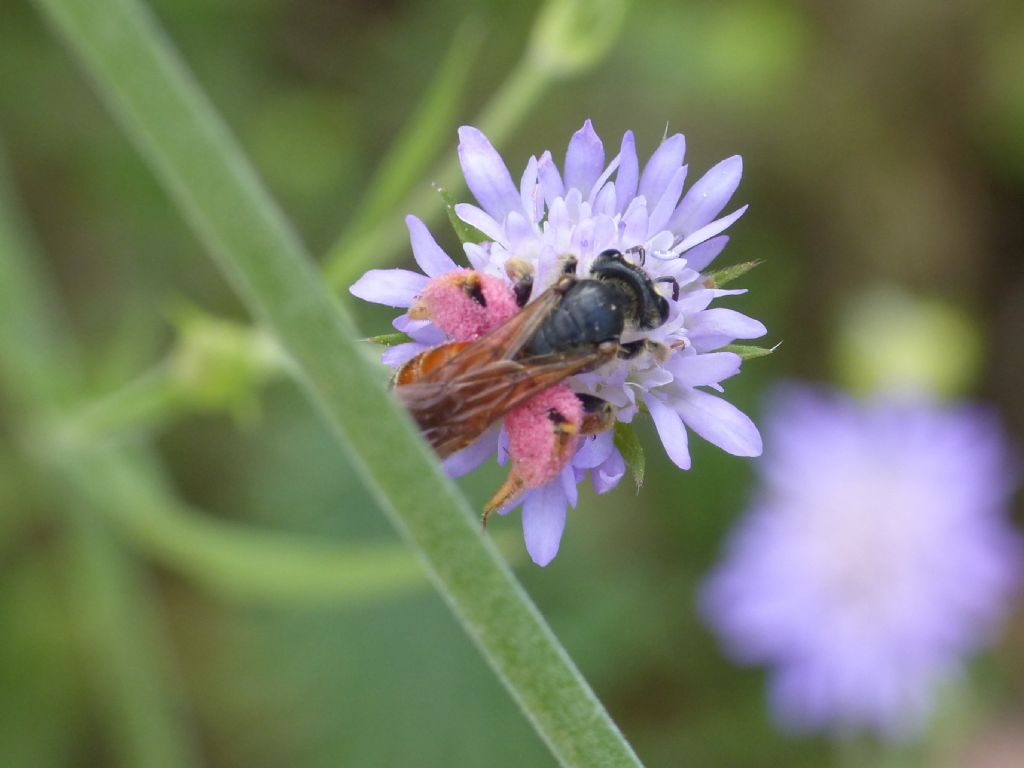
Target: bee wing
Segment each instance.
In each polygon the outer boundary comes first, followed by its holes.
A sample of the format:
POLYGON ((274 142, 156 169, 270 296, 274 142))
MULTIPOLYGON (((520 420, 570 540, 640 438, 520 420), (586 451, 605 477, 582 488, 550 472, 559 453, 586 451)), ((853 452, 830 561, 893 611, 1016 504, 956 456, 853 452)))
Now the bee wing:
POLYGON ((443 365, 433 370, 422 378, 421 382, 445 382, 458 378, 467 372, 478 370, 498 361, 512 359, 532 337, 560 299, 564 291, 564 286, 558 282, 514 316, 482 338, 465 346, 443 365))
POLYGON ((419 425, 428 441, 439 455, 443 458, 468 445, 500 418, 539 393, 581 370, 607 359, 607 351, 595 350, 535 357, 522 361, 500 359, 444 377, 442 381, 425 380, 399 387, 395 390, 419 425))

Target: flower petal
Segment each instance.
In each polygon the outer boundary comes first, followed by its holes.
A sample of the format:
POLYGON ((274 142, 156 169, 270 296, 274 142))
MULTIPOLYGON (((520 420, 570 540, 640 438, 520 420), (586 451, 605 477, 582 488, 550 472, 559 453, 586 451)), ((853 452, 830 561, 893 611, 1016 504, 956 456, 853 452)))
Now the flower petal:
POLYGON ((739 372, 742 361, 739 355, 729 352, 717 352, 711 353, 687 355, 679 354, 673 355, 666 365, 674 376, 674 381, 682 386, 691 387, 715 385, 739 372))
POLYGON ((567 503, 560 480, 556 478, 553 482, 529 492, 524 499, 522 512, 524 539, 527 550, 534 562, 541 566, 546 566, 557 554, 566 519, 567 503))
POLYGON ((647 199, 649 206, 654 206, 661 197, 673 176, 682 164, 685 153, 685 137, 681 134, 676 134, 664 140, 653 154, 645 167, 639 183, 639 194, 647 199))
POLYGON ((752 457, 762 455, 762 440, 757 428, 747 416, 725 400, 699 390, 692 390, 674 402, 676 409, 688 427, 705 439, 733 455, 752 457))
POLYGON ((625 211, 630 202, 636 197, 636 193, 638 181, 638 160, 635 145, 635 139, 632 131, 626 131, 623 137, 620 152, 620 162, 615 181, 616 197, 616 211, 620 213, 625 211))
POLYGON ((614 449, 614 442, 610 430, 593 436, 583 437, 579 447, 572 461, 574 467, 588 469, 595 468, 604 463, 614 449))
POLYGON ((649 217, 644 199, 638 198, 621 220, 622 228, 622 241, 629 247, 646 243, 649 227, 649 217))
POLYGON ((382 363, 390 367, 397 367, 403 364, 421 352, 429 348, 427 345, 416 342, 408 342, 389 347, 382 353, 381 358, 382 363))
POLYGON ((596 493, 603 494, 615 487, 625 474, 626 468, 625 461, 617 449, 613 449, 613 451, 602 465, 592 471, 591 478, 592 484, 596 493))
POLYGON ((692 317, 688 324, 689 337, 695 348, 700 352, 716 349, 737 339, 746 339, 759 338, 767 333, 765 326, 760 322, 733 310, 725 308, 713 308, 699 312, 692 317))
POLYGON ((682 253, 693 247, 702 243, 725 230, 745 212, 748 206, 744 205, 740 209, 697 230, 682 240, 677 250, 682 253))
POLYGON ((666 228, 669 219, 672 215, 684 185, 687 174, 687 166, 683 165, 674 172, 660 198, 651 212, 650 221, 649 235, 653 235, 666 228))
POLYGON ((367 272, 349 288, 351 294, 359 298, 368 301, 394 307, 409 307, 426 286, 428 279, 425 275, 402 269, 375 269, 367 272))
POLYGON ((685 237, 708 224, 721 212, 738 187, 742 174, 742 159, 738 154, 719 162, 691 187, 671 217, 669 228, 679 236, 685 237))
POLYGON ((438 245, 426 225, 417 217, 410 215, 405 219, 410 234, 410 238, 413 254, 417 264, 428 277, 435 277, 458 268, 457 264, 438 245))
POLYGON ((593 186, 605 166, 603 145, 593 128, 589 118, 571 138, 565 158, 565 185, 567 189, 578 189, 584 197, 588 197, 593 186))
POLYGON ((642 398, 652 417, 661 440, 670 459, 679 467, 685 470, 691 468, 691 460, 688 448, 688 439, 680 415, 673 409, 652 395, 647 395, 642 398))
POLYGON ((460 139, 458 150, 460 162, 467 185, 483 209, 496 221, 503 221, 508 212, 521 208, 521 199, 504 162, 483 133, 471 126, 461 126, 458 131, 460 139))
POLYGON ((538 162, 538 175, 545 202, 550 207, 556 199, 564 197, 565 189, 561 176, 549 150, 545 151, 541 156, 538 162))
POLYGON ((496 452, 498 445, 498 435, 501 428, 495 425, 468 446, 447 457, 443 462, 444 469, 450 477, 459 477, 475 469, 496 452))
MULTIPOLYGON (((503 228, 493 217, 483 210, 470 204, 459 203, 454 206, 454 211, 458 218, 478 230, 491 240, 497 242, 508 245, 503 228)), ((499 221, 505 221, 504 215, 499 221)))
POLYGON ((538 182, 538 162, 536 156, 531 156, 524 171, 520 184, 520 196, 523 210, 533 223, 540 220, 543 210, 543 194, 538 182))
POLYGON ((711 239, 688 250, 685 255, 687 267, 699 272, 706 268, 721 252, 728 242, 729 236, 723 235, 711 239))

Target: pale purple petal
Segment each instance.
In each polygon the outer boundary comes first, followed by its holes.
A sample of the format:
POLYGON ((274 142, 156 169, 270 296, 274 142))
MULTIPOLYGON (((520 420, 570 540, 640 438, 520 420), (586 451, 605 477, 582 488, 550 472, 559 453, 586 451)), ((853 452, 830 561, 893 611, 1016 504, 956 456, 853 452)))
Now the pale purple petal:
POLYGON ((748 206, 745 205, 738 210, 699 229, 683 239, 678 247, 678 251, 682 253, 704 242, 712 237, 721 233, 739 218, 746 210, 748 206))
POLYGON ((688 250, 685 255, 687 266, 695 271, 699 272, 705 269, 721 252, 728 242, 729 236, 723 235, 708 240, 703 243, 688 250))
POLYGON ((390 367, 398 367, 425 350, 431 347, 417 342, 408 342, 389 347, 381 354, 381 362, 390 367))
POLYGON ((603 464, 591 472, 592 485, 596 493, 601 494, 605 493, 617 486, 624 475, 626 470, 625 461, 617 449, 614 449, 603 464))
POLYGON ((496 452, 498 445, 498 435, 501 429, 496 425, 488 430, 475 441, 468 446, 446 458, 443 462, 444 469, 450 477, 460 477, 475 469, 496 452))
POLYGON ((538 182, 538 162, 535 156, 531 156, 520 182, 520 196, 522 204, 522 209, 529 217, 531 221, 539 221, 543 211, 543 194, 538 182))
POLYGON ((589 118, 571 138, 565 158, 565 185, 567 189, 577 189, 587 197, 605 165, 604 150, 603 145, 593 128, 589 118))
POLYGON ((613 434, 608 430, 597 435, 583 437, 580 445, 572 460, 573 466, 586 469, 594 468, 605 462, 614 448, 613 434))
POLYGON ((521 213, 512 211, 506 219, 503 229, 505 233, 507 242, 512 252, 518 252, 536 237, 536 233, 533 224, 529 221, 521 213))
POLYGON ((435 326, 428 320, 411 320, 406 313, 395 318, 392 325, 395 329, 408 335, 415 341, 428 346, 436 346, 446 341, 446 337, 442 331, 435 326))
POLYGON ((471 204, 459 203, 454 206, 454 211, 458 218, 478 230, 490 240, 508 245, 504 231, 501 225, 485 211, 471 204))
POLYGON ((524 499, 522 513, 524 538, 527 550, 534 562, 541 566, 546 566, 557 554, 566 519, 567 503, 560 481, 556 480, 544 486, 528 492, 524 499))
POLYGON ((458 150, 460 162, 467 185, 483 209, 495 220, 502 221, 508 213, 521 207, 520 195, 502 158, 482 132, 470 126, 461 126, 458 131, 460 139, 458 150))
POLYGON ((622 238, 627 248, 646 242, 649 226, 649 218, 646 206, 642 199, 638 198, 623 217, 621 223, 623 229, 622 238))
POLYGON ((685 237, 708 224, 721 212, 738 187, 742 174, 742 157, 736 155, 722 161, 709 170, 702 178, 695 183, 687 193, 671 218, 669 228, 679 236, 685 237))
POLYGON ((738 354, 727 352, 686 355, 682 354, 673 355, 665 366, 673 373, 675 383, 687 387, 692 387, 714 385, 738 373, 742 362, 738 354))
POLYGON ((423 222, 415 216, 409 215, 405 220, 410 234, 410 238, 413 254, 417 264, 428 277, 436 277, 458 268, 458 266, 438 245, 430 232, 423 222))
MULTIPOLYGON (((620 155, 616 155, 610 162, 593 185, 587 199, 593 208, 596 199, 600 191, 606 187, 612 174, 617 170, 620 162, 620 155)), ((608 215, 612 215, 615 211, 611 211, 608 215)))
POLYGON ((545 201, 549 207, 554 203, 556 199, 564 197, 565 189, 561 176, 549 150, 545 151, 541 156, 538 162, 538 174, 545 201))
POLYGON ((349 288, 350 292, 360 299, 389 306, 408 308, 427 285, 428 279, 425 275, 402 269, 375 269, 367 272, 349 288))
POLYGON ((596 197, 593 206, 593 210, 596 215, 614 216, 616 212, 615 208, 616 198, 615 183, 610 181, 605 183, 596 197))
POLYGON ((737 339, 748 339, 759 338, 767 333, 765 326, 758 321, 733 310, 725 308, 712 308, 700 312, 693 316, 688 326, 690 339, 699 351, 716 349, 737 339))
POLYGON ((725 400, 699 390, 691 390, 674 402, 677 411, 687 425, 703 438, 733 455, 752 457, 762 455, 762 440, 757 428, 747 416, 725 400))
MULTIPOLYGON (((578 499, 578 484, 576 478, 575 469, 571 463, 565 466, 559 476, 561 483, 563 493, 569 505, 575 509, 578 499)), ((552 482, 558 482, 558 478, 556 480, 552 482)))
POLYGON ((639 194, 647 199, 649 206, 655 205, 668 185, 673 176, 682 164, 685 153, 685 137, 681 134, 675 134, 664 141, 653 154, 645 167, 639 183, 639 194))
POLYGON ((478 271, 484 271, 489 262, 489 244, 484 245, 468 242, 463 244, 463 248, 471 267, 478 271))
POLYGON ((667 223, 675 208, 684 185, 687 174, 687 166, 683 165, 674 172, 660 198, 656 203, 650 215, 650 233, 654 234, 666 228, 667 223))
POLYGON ((675 410, 652 395, 647 395, 642 398, 650 413, 667 454, 674 464, 685 470, 689 469, 691 465, 691 460, 688 448, 688 439, 680 416, 675 410))
POLYGON ((635 139, 632 131, 626 131, 623 137, 620 152, 620 164, 617 172, 615 184, 617 203, 616 201, 616 212, 624 212, 629 204, 636 196, 638 180, 638 160, 635 145, 635 139))

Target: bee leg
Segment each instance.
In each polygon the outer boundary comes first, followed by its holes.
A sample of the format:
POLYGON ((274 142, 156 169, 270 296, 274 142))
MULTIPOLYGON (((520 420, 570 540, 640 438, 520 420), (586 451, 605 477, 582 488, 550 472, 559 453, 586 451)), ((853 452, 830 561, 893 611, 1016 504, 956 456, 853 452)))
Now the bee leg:
POLYGON ((532 265, 524 259, 514 257, 507 260, 505 266, 506 275, 512 280, 516 303, 520 309, 527 304, 532 293, 534 279, 532 265))
POLYGON ((671 350, 663 344, 649 339, 642 339, 631 342, 619 343, 618 358, 625 360, 630 360, 634 359, 643 353, 648 353, 659 363, 667 360, 671 353, 671 350))
POLYGON ((680 288, 676 278, 669 276, 655 278, 654 283, 671 283, 672 287, 672 297, 673 301, 678 301, 680 292, 680 288))
POLYGON ((642 267, 645 263, 646 255, 646 248, 642 245, 636 245, 622 251, 624 255, 635 255, 637 258, 637 264, 642 267))
POLYGON ((615 420, 615 413, 612 404, 601 398, 585 393, 577 393, 576 395, 583 407, 583 416, 580 428, 580 435, 593 435, 606 431, 614 426, 615 420))
POLYGON ((520 473, 513 467, 508 476, 502 485, 484 507, 481 520, 482 529, 486 530, 489 517, 494 512, 509 506, 527 489, 525 481, 520 473))
POLYGON ((563 257, 562 270, 563 274, 573 276, 576 274, 577 270, 578 261, 576 257, 571 255, 566 255, 563 257))
POLYGON ((582 400, 563 383, 544 391, 506 415, 504 423, 509 439, 509 454, 511 469, 505 481, 484 508, 482 523, 485 527, 491 512, 509 509, 527 490, 543 486, 557 477, 575 453, 584 416, 582 400))

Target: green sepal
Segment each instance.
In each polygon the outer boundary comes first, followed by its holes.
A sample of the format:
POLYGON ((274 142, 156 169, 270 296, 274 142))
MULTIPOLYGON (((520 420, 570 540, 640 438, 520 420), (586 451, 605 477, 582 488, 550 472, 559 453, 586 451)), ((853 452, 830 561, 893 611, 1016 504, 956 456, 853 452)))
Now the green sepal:
POLYGON ((399 332, 368 337, 366 340, 372 343, 379 344, 388 347, 403 343, 407 343, 413 341, 406 333, 399 332))
POLYGON ((484 234, 474 227, 461 220, 456 214, 454 209, 456 202, 449 192, 444 188, 435 185, 435 188, 443 198, 446 213, 456 235, 462 244, 471 243, 479 243, 487 241, 489 238, 484 234))
POLYGON ((724 346, 717 351, 731 352, 738 355, 741 359, 746 360, 754 359, 767 356, 775 352, 781 344, 781 342, 770 348, 747 345, 738 345, 732 344, 724 346))
POLYGON ((614 444, 621 454, 627 466, 631 471, 638 493, 643 483, 645 472, 645 456, 643 447, 635 433, 631 423, 617 422, 614 429, 614 444))
POLYGON ((704 278, 704 284, 710 288, 714 288, 721 287, 734 280, 742 276, 764 262, 761 258, 751 261, 735 264, 707 274, 704 278))

